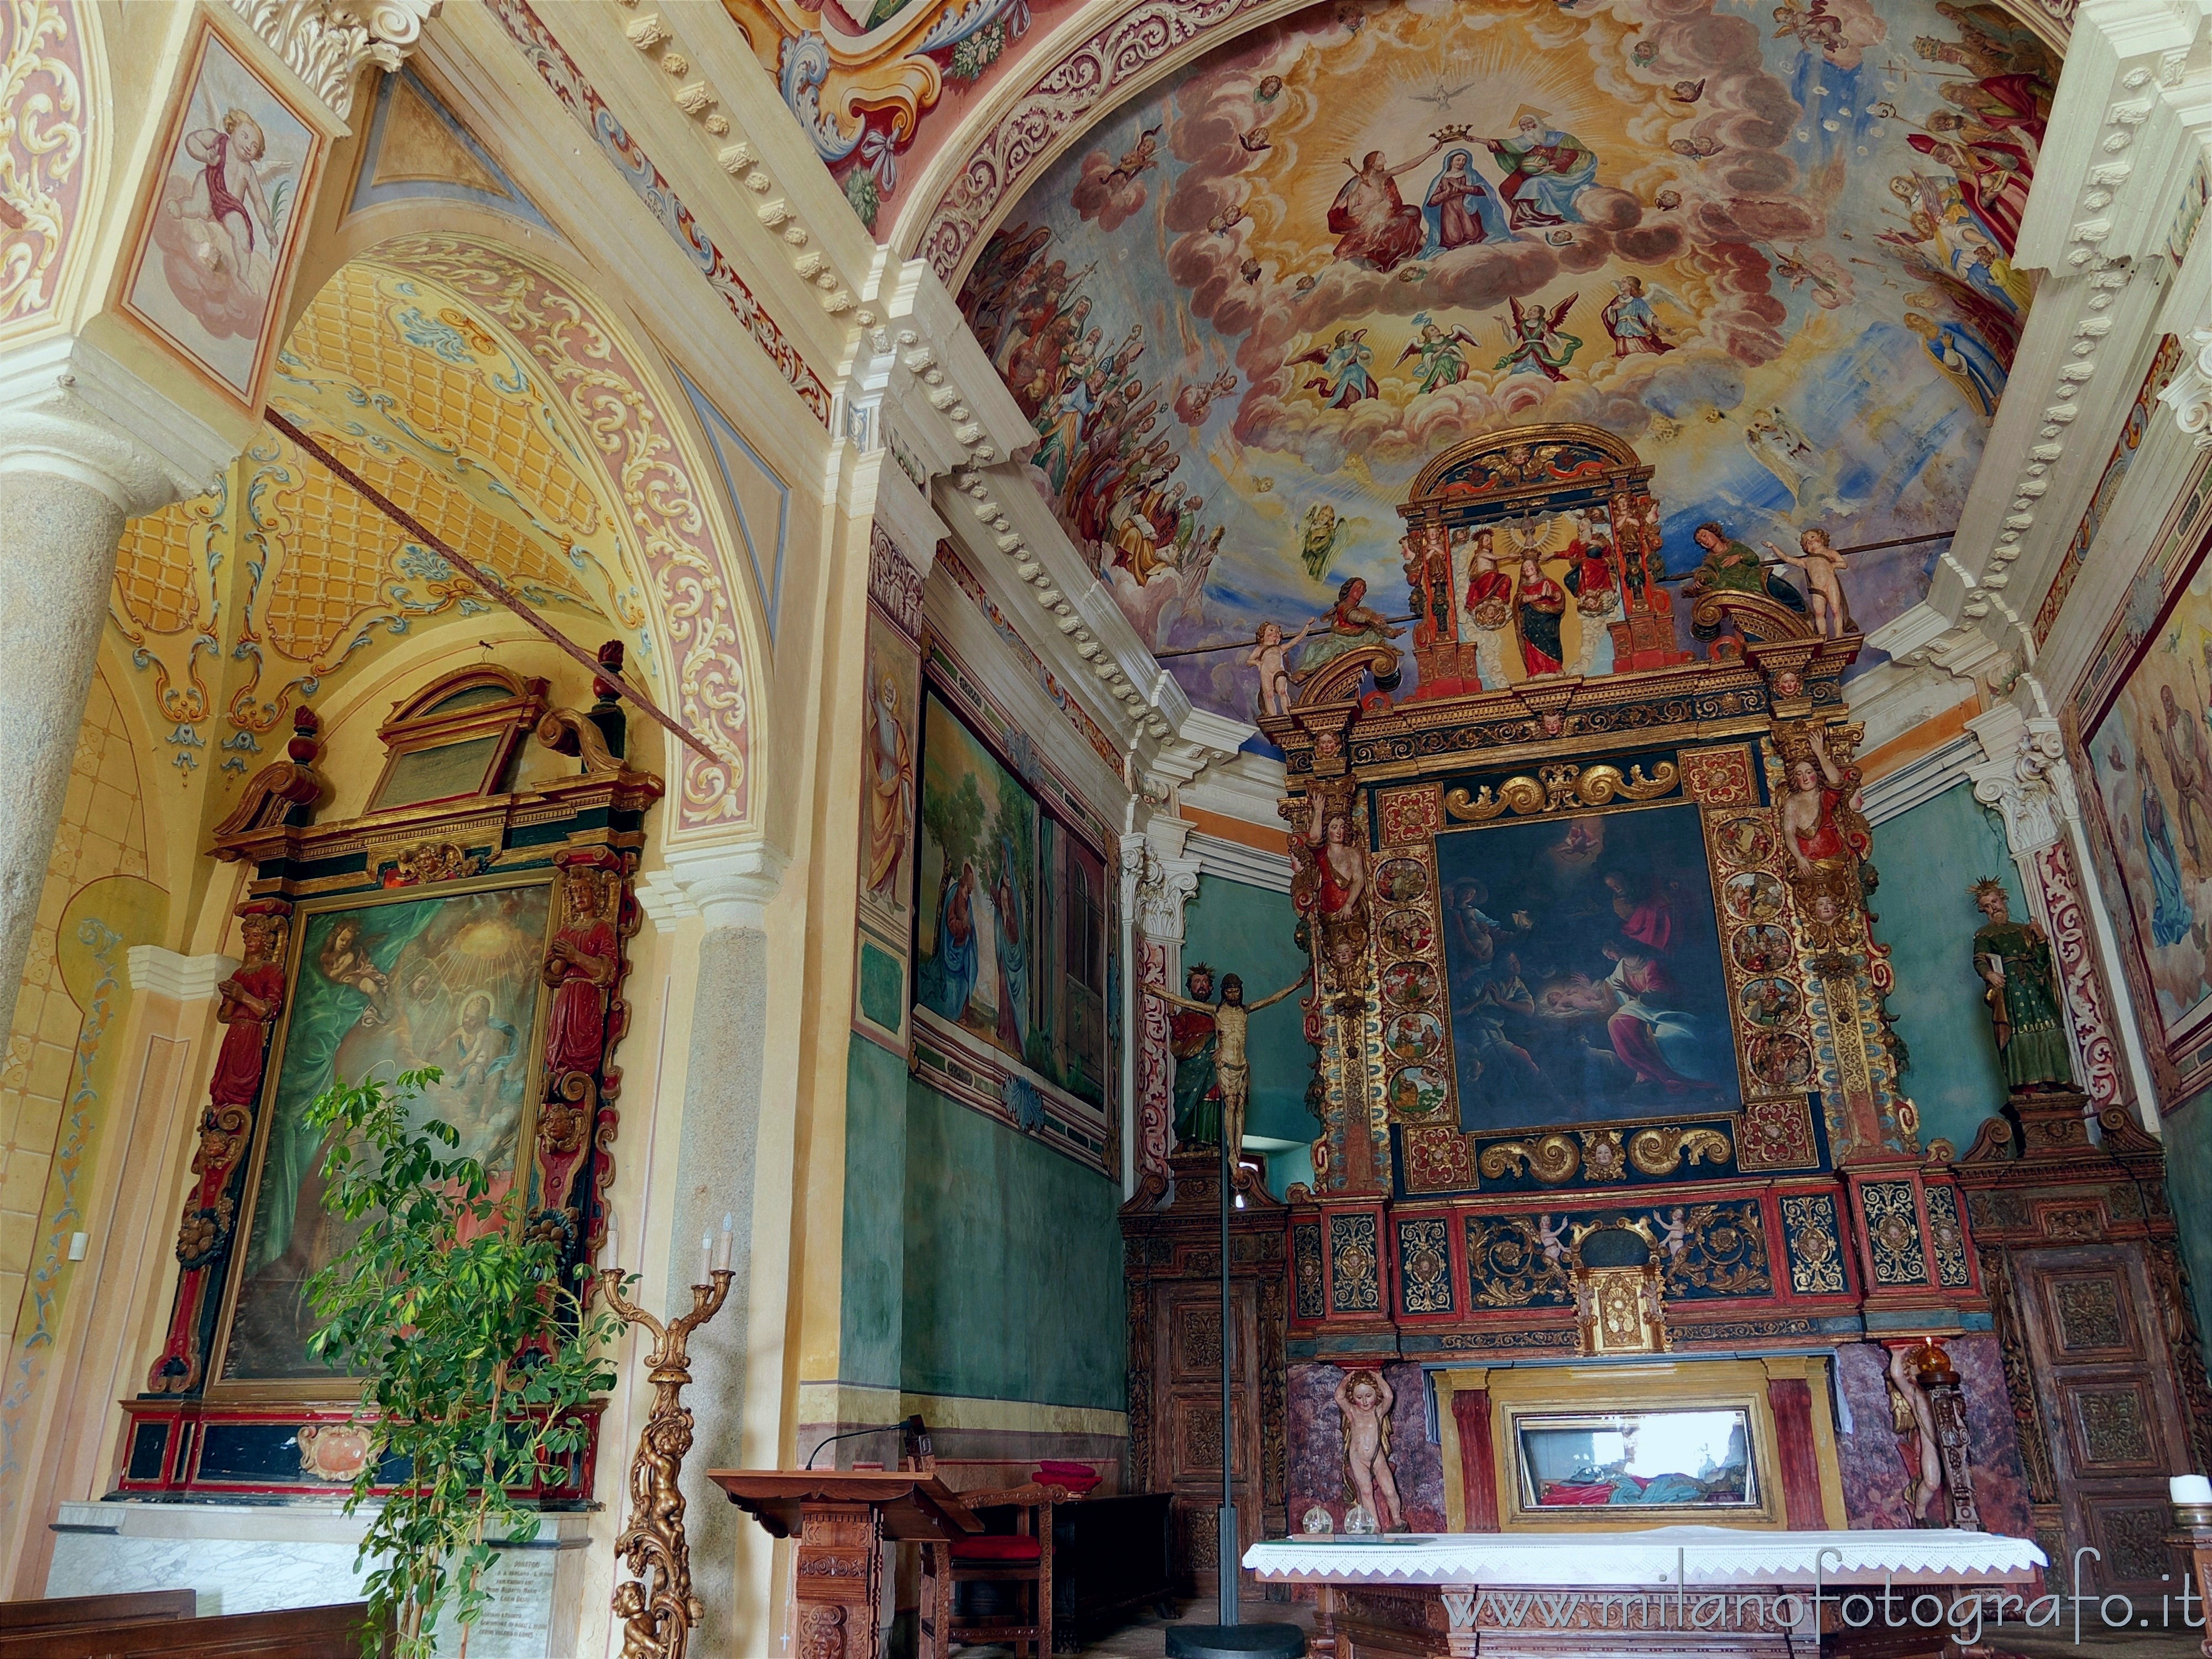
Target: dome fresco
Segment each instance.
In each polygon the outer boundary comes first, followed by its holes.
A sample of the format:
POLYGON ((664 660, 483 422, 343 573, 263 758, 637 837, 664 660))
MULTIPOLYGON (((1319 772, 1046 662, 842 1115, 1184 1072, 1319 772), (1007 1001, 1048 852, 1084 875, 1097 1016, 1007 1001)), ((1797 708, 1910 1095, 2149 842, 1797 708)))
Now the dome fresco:
MULTIPOLYGON (((1384 615, 1407 609, 1396 508, 1422 465, 1454 441, 1518 427, 1572 422, 1607 429, 1654 467, 1669 572, 1686 574, 1703 557, 1692 532, 1709 520, 1754 548, 1820 528, 1850 556, 1845 581, 1856 625, 1869 632, 1912 605, 1965 501, 2026 318, 2033 283, 2009 263, 2056 80, 2056 64, 2026 26, 1990 4, 1674 0, 1363 4, 1335 0, 1252 32, 1180 70, 1095 125, 1015 203, 963 280, 961 306, 1039 436, 1030 476, 1154 650, 1249 642, 1263 618, 1296 625, 1325 612, 1345 579, 1363 576, 1384 615)), ((1255 689, 1242 653, 1226 649, 1170 659, 1199 705, 1249 718, 1255 689)), ((1524 539, 1554 558, 1572 539, 1565 526, 1531 526, 1524 539)))

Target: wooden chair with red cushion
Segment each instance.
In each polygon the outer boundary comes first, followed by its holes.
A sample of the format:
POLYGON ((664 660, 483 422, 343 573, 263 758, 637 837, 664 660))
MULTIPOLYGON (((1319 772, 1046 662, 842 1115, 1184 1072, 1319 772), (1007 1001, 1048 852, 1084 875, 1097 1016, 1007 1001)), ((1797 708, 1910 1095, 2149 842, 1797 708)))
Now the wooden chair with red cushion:
POLYGON ((1066 1487, 1032 1482, 1018 1487, 960 1493, 964 1506, 993 1522, 989 1511, 1012 1510, 1012 1532, 990 1531, 928 1546, 924 1586, 923 1659, 944 1659, 954 1645, 991 1644, 1005 1646, 1020 1659, 1048 1659, 1052 1650, 1053 1505, 1069 1498, 1066 1487), (985 1583, 1012 1589, 1017 1610, 956 1617, 953 1608, 957 1585, 985 1583))

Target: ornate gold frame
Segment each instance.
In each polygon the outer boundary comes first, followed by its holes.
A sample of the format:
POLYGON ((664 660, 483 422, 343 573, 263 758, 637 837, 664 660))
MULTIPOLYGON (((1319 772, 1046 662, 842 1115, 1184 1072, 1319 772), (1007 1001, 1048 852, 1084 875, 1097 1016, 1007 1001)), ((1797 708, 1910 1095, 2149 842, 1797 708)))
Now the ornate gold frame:
POLYGON ((1662 1360, 1607 1360, 1579 1364, 1454 1368, 1436 1374, 1447 1516, 1452 1530, 1466 1530, 1468 1517, 1460 1435, 1451 1395, 1464 1389, 1487 1390, 1499 1529, 1505 1532, 1618 1530, 1636 1526, 1700 1523, 1755 1530, 1786 1530, 1788 1523, 1776 1424, 1768 1391, 1771 1382, 1802 1379, 1810 1382, 1812 1433, 1825 1521, 1831 1528, 1844 1525, 1844 1507, 1826 1357, 1798 1355, 1753 1359, 1673 1358, 1662 1360), (1749 1506, 1595 1506, 1585 1511, 1530 1508, 1521 1502, 1516 1420, 1527 1417, 1637 1412, 1668 1408, 1742 1409, 1749 1429, 1756 1504, 1749 1506))
MULTIPOLYGON (((1735 1051, 1741 1103, 1713 1107, 1715 1115, 1735 1114, 1767 1100, 1800 1103, 1820 1082, 1808 1030, 1816 986, 1801 963, 1802 941, 1794 923, 1790 886, 1773 866, 1780 851, 1771 806, 1710 804, 1680 787, 1685 765, 1664 758, 1627 769, 1607 765, 1541 767, 1542 779, 1515 775, 1494 790, 1455 787, 1442 796, 1446 823, 1419 841, 1380 848, 1374 855, 1377 884, 1376 939, 1378 1001, 1369 1057, 1386 1074, 1382 1096, 1389 1121, 1423 1127, 1457 1121, 1456 1051, 1449 1021, 1444 1022, 1439 1057, 1419 1064, 1441 1065, 1447 1094, 1437 1110, 1409 1116, 1389 1102, 1389 1077, 1407 1067, 1384 1041, 1397 1014, 1380 995, 1383 975, 1395 962, 1418 955, 1439 977, 1449 1001, 1449 977, 1443 955, 1444 919, 1435 847, 1437 840, 1499 824, 1551 817, 1571 819, 1688 805, 1697 810, 1715 921, 1723 989, 1735 1051), (1796 1037, 1810 1067, 1802 1090, 1778 1090, 1764 1083, 1751 1069, 1754 1045, 1778 1036, 1796 1037), (1737 877, 1762 873, 1772 877, 1781 894, 1780 908, 1762 920, 1735 915, 1727 908, 1726 884, 1737 877), (1771 1029, 1753 1026, 1742 1007, 1745 986, 1765 978, 1782 981, 1796 998, 1794 1010, 1771 1029), (1765 971, 1752 972, 1736 957, 1735 939, 1757 927, 1778 927, 1789 949, 1788 959, 1765 971), (1421 864, 1429 885, 1426 899, 1401 906, 1382 899, 1379 879, 1384 865, 1401 859, 1421 864), (1741 819, 1756 819, 1767 836, 1768 849, 1756 858, 1729 859, 1719 839, 1723 826, 1741 819), (1428 948, 1416 954, 1395 948, 1385 922, 1408 908, 1426 915, 1431 934, 1428 948)), ((1523 1126, 1533 1137, 1562 1126, 1523 1126)), ((1660 1122, 1682 1114, 1651 1117, 1660 1122)))

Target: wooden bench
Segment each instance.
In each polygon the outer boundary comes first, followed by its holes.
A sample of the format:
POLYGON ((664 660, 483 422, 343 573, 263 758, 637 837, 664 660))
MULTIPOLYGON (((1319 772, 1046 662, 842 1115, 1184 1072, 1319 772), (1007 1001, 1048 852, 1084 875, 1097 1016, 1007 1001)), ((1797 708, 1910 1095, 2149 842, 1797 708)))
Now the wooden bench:
POLYGON ((50 1632, 73 1626, 110 1626, 191 1619, 197 1612, 197 1593, 188 1589, 85 1596, 0 1602, 0 1638, 31 1631, 50 1632))
POLYGON ((97 1626, 79 1626, 0 1630, 0 1659, 150 1659, 158 1656, 176 1656, 178 1659, 361 1659, 367 1602, 205 1618, 141 1620, 97 1626))

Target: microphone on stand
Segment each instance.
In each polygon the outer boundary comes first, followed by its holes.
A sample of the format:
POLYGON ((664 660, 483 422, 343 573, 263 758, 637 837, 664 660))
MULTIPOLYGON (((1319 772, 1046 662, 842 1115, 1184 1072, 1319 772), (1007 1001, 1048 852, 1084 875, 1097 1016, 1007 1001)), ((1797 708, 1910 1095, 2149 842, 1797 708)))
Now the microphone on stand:
POLYGON ((824 1437, 812 1451, 805 1468, 810 1471, 823 1448, 842 1439, 867 1435, 902 1431, 915 1455, 926 1457, 931 1455, 932 1448, 925 1422, 921 1413, 915 1413, 897 1423, 860 1428, 824 1437))

